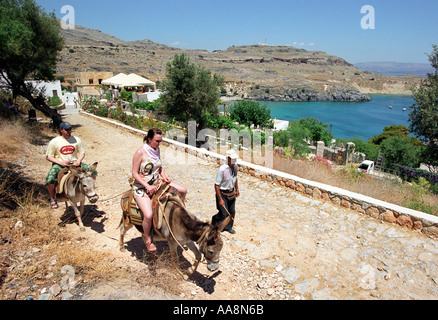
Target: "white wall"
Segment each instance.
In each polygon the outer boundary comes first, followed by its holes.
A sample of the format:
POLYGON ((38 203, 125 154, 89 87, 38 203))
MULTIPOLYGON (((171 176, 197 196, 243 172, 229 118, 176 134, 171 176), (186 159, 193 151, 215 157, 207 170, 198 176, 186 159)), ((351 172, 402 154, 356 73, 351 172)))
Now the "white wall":
POLYGON ((46 81, 26 81, 26 83, 32 83, 33 86, 38 90, 43 90, 43 93, 46 98, 52 97, 56 95, 61 99, 62 99, 62 95, 61 84, 59 80, 55 80, 57 81, 44 82, 46 81))

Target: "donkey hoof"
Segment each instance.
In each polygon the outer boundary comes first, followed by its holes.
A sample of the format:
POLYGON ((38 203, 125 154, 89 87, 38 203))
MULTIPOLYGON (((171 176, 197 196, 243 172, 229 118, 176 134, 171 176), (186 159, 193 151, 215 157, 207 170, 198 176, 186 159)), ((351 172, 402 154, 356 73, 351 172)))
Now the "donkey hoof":
POLYGON ((119 248, 120 252, 126 252, 126 248, 125 247, 121 247, 119 248))
POLYGON ((80 231, 82 232, 85 232, 85 227, 80 227, 80 231))

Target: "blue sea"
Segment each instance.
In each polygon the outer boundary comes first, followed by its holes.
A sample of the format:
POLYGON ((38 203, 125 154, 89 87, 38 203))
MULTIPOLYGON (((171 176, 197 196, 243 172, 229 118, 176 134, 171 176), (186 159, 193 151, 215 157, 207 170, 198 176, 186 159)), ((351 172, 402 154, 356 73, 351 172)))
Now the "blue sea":
POLYGON ((366 140, 383 132, 384 127, 392 124, 409 126, 409 116, 410 108, 414 103, 412 96, 404 95, 371 95, 371 101, 365 102, 278 102, 260 101, 260 105, 266 105, 271 111, 271 117, 278 119, 290 121, 296 120, 302 118, 316 118, 325 123, 331 125, 331 131, 335 138, 344 138, 348 139, 357 137, 366 140), (406 111, 402 110, 406 107, 406 111))

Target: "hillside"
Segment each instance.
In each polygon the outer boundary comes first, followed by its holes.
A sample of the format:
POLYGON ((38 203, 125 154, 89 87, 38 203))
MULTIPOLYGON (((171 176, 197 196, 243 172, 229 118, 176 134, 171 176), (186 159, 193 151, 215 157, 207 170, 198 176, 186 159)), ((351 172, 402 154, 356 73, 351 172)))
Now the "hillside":
POLYGON ((367 99, 362 94, 375 93, 410 94, 409 88, 420 80, 414 76, 396 77, 382 76, 371 72, 358 69, 344 59, 319 51, 309 51, 286 46, 251 45, 245 46, 234 46, 227 49, 210 52, 203 50, 186 50, 169 47, 149 40, 125 41, 97 30, 76 26, 75 29, 61 30, 66 42, 57 67, 57 73, 68 79, 74 79, 74 73, 82 71, 110 71, 116 74, 120 72, 141 74, 154 81, 161 80, 165 77, 165 67, 175 54, 184 52, 188 54, 192 61, 225 76, 227 93, 241 97, 271 100, 356 100, 367 99))

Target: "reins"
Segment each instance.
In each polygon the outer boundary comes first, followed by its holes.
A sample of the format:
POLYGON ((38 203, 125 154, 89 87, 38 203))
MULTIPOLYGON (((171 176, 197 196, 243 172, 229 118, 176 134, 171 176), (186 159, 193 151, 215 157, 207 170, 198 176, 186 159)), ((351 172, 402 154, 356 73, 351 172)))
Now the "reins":
MULTIPOLYGON (((164 204, 161 204, 160 199, 163 194, 170 188, 170 184, 168 184, 166 188, 163 190, 158 198, 158 201, 163 214, 162 214, 167 225, 170 233, 172 237, 178 245, 182 250, 188 252, 188 248, 184 248, 181 244, 177 239, 173 232, 169 222, 165 214, 164 215, 164 210, 171 195, 168 193, 166 196, 166 200, 164 204)), ((200 249, 201 253, 203 253, 204 246, 207 233, 211 231, 210 227, 207 227, 203 232, 196 242, 198 245, 200 249)), ((196 259, 197 258, 192 256, 192 257, 196 259)))

